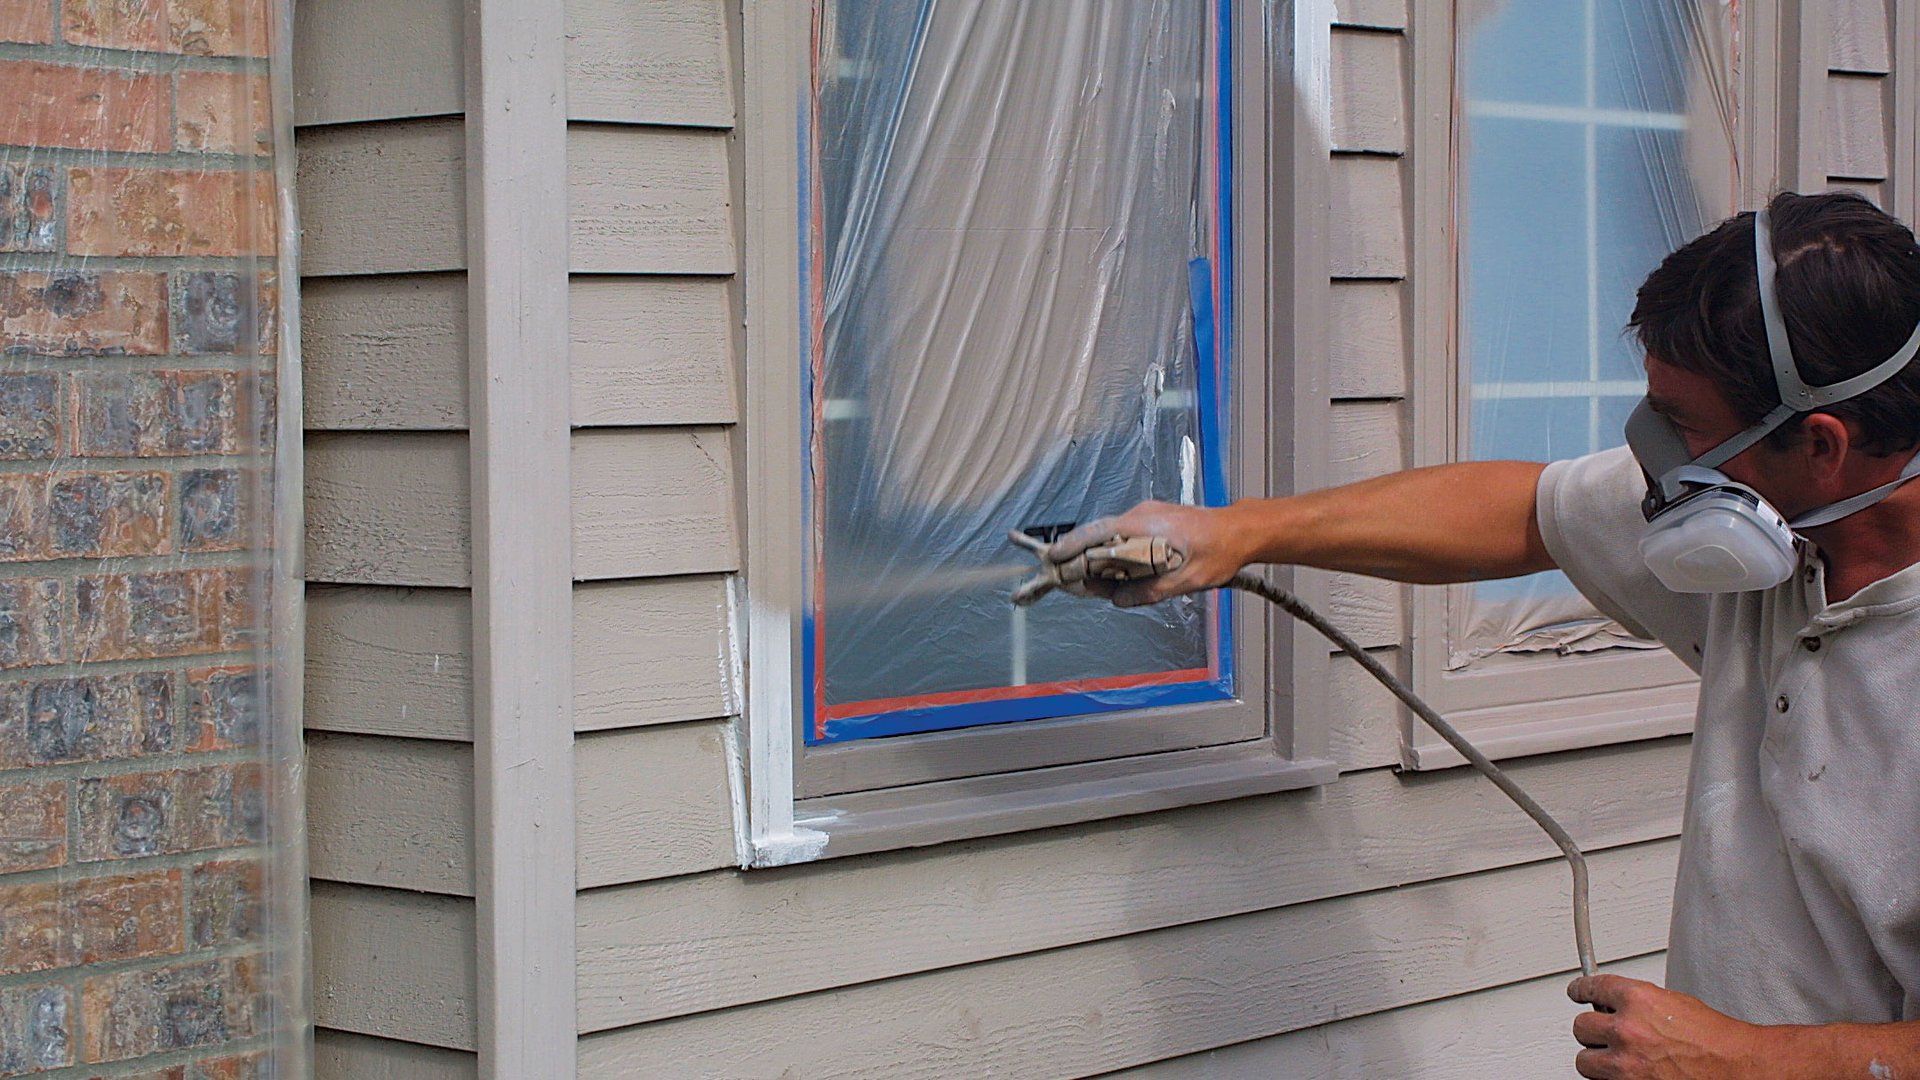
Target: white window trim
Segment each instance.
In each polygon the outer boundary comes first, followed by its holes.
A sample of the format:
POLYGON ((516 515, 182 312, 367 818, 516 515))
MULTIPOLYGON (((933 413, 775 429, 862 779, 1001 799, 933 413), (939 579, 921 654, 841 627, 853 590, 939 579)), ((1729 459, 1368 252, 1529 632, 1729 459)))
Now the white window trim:
MULTIPOLYGON (((1668 652, 1612 650, 1539 662, 1517 655, 1510 662, 1457 672, 1447 672, 1448 604, 1460 602, 1458 588, 1421 588, 1413 590, 1411 661, 1414 687, 1493 759, 1560 751, 1691 732, 1698 680, 1668 652)), ((1429 114, 1446 122, 1416 125, 1413 135, 1413 450, 1416 466, 1456 461, 1462 395, 1456 329, 1457 276, 1453 262, 1456 39, 1452 3, 1412 5, 1413 100, 1447 103, 1429 114)), ((1817 161, 1827 45, 1821 20, 1800 24, 1792 34, 1782 20, 1782 0, 1755 0, 1742 6, 1740 102, 1735 138, 1742 164, 1737 203, 1742 208, 1754 206, 1778 188, 1803 185, 1817 161), (1819 80, 1810 82, 1807 73, 1818 68, 1819 80)), ((1465 762, 1409 715, 1402 722, 1402 764, 1409 769, 1450 768, 1465 762)), ((1586 394, 1595 385, 1579 381, 1554 392, 1586 394)))
MULTIPOLYGON (((1265 643, 1252 658, 1242 645, 1245 698, 1268 718, 1264 735, 1241 741, 807 799, 796 791, 798 756, 809 752, 795 737, 801 663, 800 414, 787 388, 799 386, 799 307, 796 187, 804 44, 810 37, 811 5, 790 0, 743 0, 743 202, 745 568, 732 593, 745 710, 732 742, 737 854, 742 867, 763 867, 1076 822, 1324 784, 1338 775, 1328 756, 1325 717, 1326 649, 1284 617, 1242 597, 1235 620, 1265 643)), ((1271 418, 1267 453, 1241 457, 1240 489, 1251 493, 1319 487, 1326 440, 1324 346, 1328 299, 1327 238, 1333 0, 1304 0, 1273 19, 1264 0, 1235 0, 1241 45, 1236 49, 1236 230, 1263 242, 1241 246, 1239 413, 1271 418), (1249 266, 1268 245, 1269 211, 1273 250, 1290 258, 1249 266), (1257 372, 1246 357, 1285 357, 1290 362, 1257 372), (1289 62, 1295 78, 1276 78, 1265 66, 1289 62)), ((1325 584, 1317 574, 1287 582, 1311 599, 1325 584)))

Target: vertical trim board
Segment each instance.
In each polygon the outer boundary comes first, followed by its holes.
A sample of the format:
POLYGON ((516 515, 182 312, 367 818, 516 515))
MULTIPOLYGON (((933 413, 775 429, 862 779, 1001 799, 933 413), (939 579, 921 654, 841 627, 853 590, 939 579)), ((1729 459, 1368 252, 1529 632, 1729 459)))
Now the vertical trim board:
POLYGON ((734 75, 724 0, 658 0, 638 5, 617 0, 565 0, 567 97, 569 118, 579 120, 723 128, 734 124, 734 75))
POLYGON ((547 0, 474 0, 466 24, 467 156, 473 169, 468 208, 471 445, 473 488, 473 582, 477 993, 479 1072, 485 1080, 574 1075, 574 821, 569 494, 568 281, 568 165, 563 24, 547 0))
POLYGON ((463 430, 467 423, 467 283, 461 274, 314 278, 302 287, 302 326, 305 398, 304 419, 307 430, 463 430))
POLYGON ((295 5, 294 39, 295 123, 306 125, 358 122, 461 113, 463 106, 462 8, 459 0, 303 0, 295 5))
POLYGON ((305 129, 297 134, 297 194, 303 226, 300 270, 305 276, 463 270, 466 262, 465 239, 466 166, 461 119, 453 118, 305 129))

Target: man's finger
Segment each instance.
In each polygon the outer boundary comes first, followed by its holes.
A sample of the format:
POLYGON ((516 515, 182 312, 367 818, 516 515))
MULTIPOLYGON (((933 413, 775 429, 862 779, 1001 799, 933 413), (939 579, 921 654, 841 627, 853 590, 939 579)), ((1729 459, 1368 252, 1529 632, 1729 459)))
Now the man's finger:
POLYGON ((1091 548, 1103 544, 1118 534, 1118 518, 1103 517, 1079 526, 1055 540, 1047 550, 1046 557, 1056 563, 1064 563, 1084 553, 1091 548))
POLYGON ((1629 979, 1621 976, 1604 975, 1584 976, 1574 979, 1568 987, 1568 995, 1576 1003, 1589 1004, 1617 1012, 1625 1005, 1628 996, 1634 988, 1645 984, 1638 980, 1629 979))
POLYGON ((1576 1070, 1580 1076, 1593 1080, 1618 1080, 1622 1075, 1619 1068, 1617 1055, 1611 1051, 1588 1049, 1579 1052, 1575 1059, 1576 1070))
POLYGON ((1594 1012, 1585 1012, 1575 1017, 1572 1029, 1576 1041, 1588 1048, 1604 1049, 1613 1045, 1617 1020, 1613 1015, 1594 1012))

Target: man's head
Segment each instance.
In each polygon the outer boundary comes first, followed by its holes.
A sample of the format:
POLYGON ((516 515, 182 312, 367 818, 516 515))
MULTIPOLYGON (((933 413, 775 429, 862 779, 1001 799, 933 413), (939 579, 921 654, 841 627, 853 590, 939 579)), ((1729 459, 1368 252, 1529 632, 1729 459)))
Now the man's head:
MULTIPOLYGON (((1815 195, 1779 194, 1770 203, 1779 302, 1802 379, 1811 386, 1830 384, 1866 371, 1899 349, 1920 322, 1920 251, 1911 230, 1855 193, 1835 192, 1815 195)), ((1779 404, 1762 318, 1753 247, 1754 214, 1746 211, 1670 254, 1642 285, 1629 323, 1650 359, 1712 379, 1744 424, 1753 424, 1779 404)), ((1873 390, 1821 410, 1857 427, 1856 448, 1871 455, 1887 455, 1920 447, 1920 362, 1873 390)), ((1798 425, 1790 423, 1769 438, 1778 448, 1798 439, 1798 425)))

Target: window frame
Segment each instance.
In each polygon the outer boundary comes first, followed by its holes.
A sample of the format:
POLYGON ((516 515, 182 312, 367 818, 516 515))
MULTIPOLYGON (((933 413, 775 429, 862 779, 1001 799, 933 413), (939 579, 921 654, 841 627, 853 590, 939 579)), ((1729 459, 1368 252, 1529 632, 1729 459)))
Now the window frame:
MULTIPOLYGON (((743 208, 745 574, 734 581, 735 631, 743 634, 744 744, 736 770, 740 863, 765 866, 1007 832, 1317 785, 1333 779, 1321 706, 1325 650, 1306 648, 1285 614, 1246 601, 1233 605, 1237 700, 813 745, 804 740, 800 454, 802 432, 797 182, 807 114, 804 90, 813 5, 786 0, 745 0, 743 7, 743 208)), ((1305 330, 1293 299, 1302 256, 1263 266, 1269 226, 1318 203, 1301 230, 1315 235, 1304 256, 1321 255, 1320 290, 1324 294, 1326 126, 1305 113, 1326 117, 1331 98, 1326 57, 1333 2, 1309 0, 1281 24, 1267 20, 1268 0, 1233 0, 1234 194, 1236 353, 1228 462, 1236 494, 1257 494, 1317 487, 1299 445, 1325 442, 1301 427, 1324 427, 1324 416, 1302 407, 1302 388, 1326 385, 1315 353, 1274 347, 1305 330), (1307 74, 1299 86, 1275 65, 1275 34, 1307 74), (1269 355, 1315 357, 1308 365, 1248 363, 1269 355)))
MULTIPOLYGON (((1411 603, 1411 662, 1414 688, 1490 757, 1503 758, 1591 747, 1692 732, 1698 678, 1668 651, 1615 649, 1565 656, 1513 656, 1473 670, 1447 671, 1450 605, 1465 602, 1462 586, 1415 587, 1411 603)), ((1455 262, 1458 128, 1464 103, 1458 96, 1455 3, 1415 4, 1411 23, 1414 100, 1442 102, 1413 133, 1413 357, 1411 380, 1415 466, 1460 461, 1461 417, 1469 402, 1458 337, 1459 276, 1455 262)), ((1809 116, 1817 120, 1823 84, 1814 84, 1811 106, 1801 100, 1813 40, 1782 20, 1784 0, 1754 0, 1741 8, 1742 70, 1735 73, 1741 105, 1736 117, 1735 152, 1742 164, 1735 193, 1736 210, 1754 207, 1780 185, 1794 186, 1809 173, 1809 116)), ((1401 727, 1401 763, 1408 769, 1450 768, 1466 762, 1408 713, 1401 727)), ((1817 41, 1823 67, 1825 40, 1817 41)))

